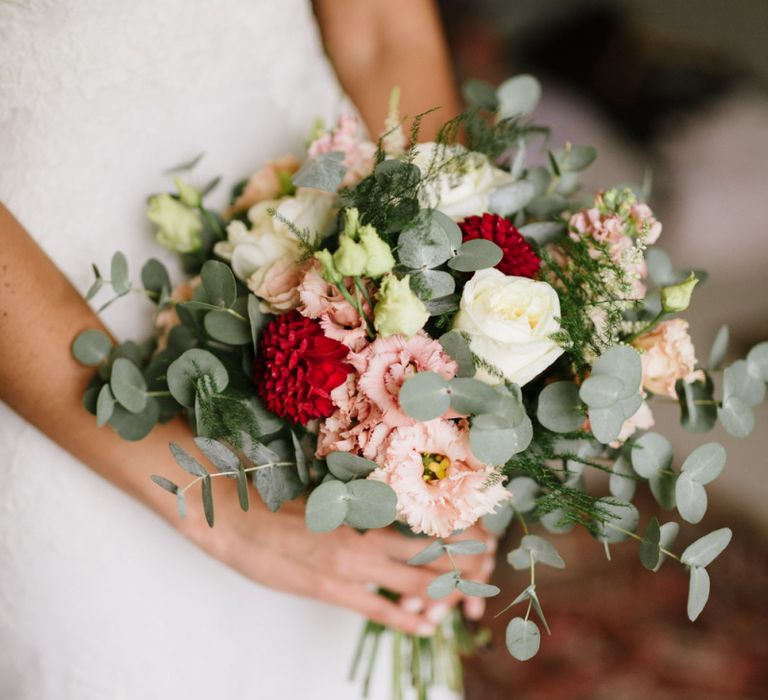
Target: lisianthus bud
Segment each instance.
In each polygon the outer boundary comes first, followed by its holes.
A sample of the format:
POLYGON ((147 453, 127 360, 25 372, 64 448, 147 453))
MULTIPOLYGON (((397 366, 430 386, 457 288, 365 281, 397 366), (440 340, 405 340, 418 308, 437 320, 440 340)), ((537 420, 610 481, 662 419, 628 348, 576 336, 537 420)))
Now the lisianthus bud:
POLYGON ((374 310, 374 324, 377 331, 384 337, 396 335, 412 336, 424 326, 430 316, 422 301, 412 292, 408 275, 399 281, 395 275, 390 273, 383 278, 374 310))
POLYGON ((395 264, 395 260, 392 254, 390 246, 383 240, 379 236, 375 228, 371 225, 362 226, 359 233, 360 243, 366 254, 367 258, 364 273, 367 277, 373 278, 377 278, 391 271, 395 264))
POLYGON ((359 212, 357 208, 352 207, 345 210, 345 219, 344 232, 351 240, 357 240, 360 226, 359 217, 359 212))
POLYGON ((339 273, 334 264, 333 255, 326 249, 315 251, 314 256, 320 263, 322 267, 322 273, 323 279, 332 284, 337 284, 343 281, 343 275, 339 273))
POLYGON ((178 189, 181 202, 189 207, 195 208, 201 205, 202 198, 200 192, 196 189, 183 181, 178 177, 174 177, 174 183, 178 189))
POLYGON ((365 250, 362 245, 356 242, 346 234, 341 234, 339 241, 339 247, 333 255, 333 261, 337 270, 344 276, 358 276, 362 275, 366 265, 368 257, 365 250))
POLYGON ((661 300, 663 310, 667 313, 678 313, 684 311, 689 307, 692 294, 698 280, 693 271, 686 280, 675 285, 665 287, 661 289, 661 300))
POLYGON ((157 241, 166 248, 179 253, 189 253, 198 250, 201 245, 201 233, 202 225, 198 213, 168 194, 155 195, 149 199, 147 213, 148 218, 158 226, 157 234, 157 241))

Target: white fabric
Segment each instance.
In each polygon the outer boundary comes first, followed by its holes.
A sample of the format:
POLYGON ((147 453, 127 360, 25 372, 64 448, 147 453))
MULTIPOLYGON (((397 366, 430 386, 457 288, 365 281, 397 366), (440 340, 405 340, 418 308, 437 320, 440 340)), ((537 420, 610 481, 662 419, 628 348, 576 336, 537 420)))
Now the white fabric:
MULTIPOLYGON (((203 151, 207 153, 191 178, 199 185, 218 174, 227 176, 217 195, 219 203, 233 182, 269 159, 290 151, 299 155, 315 118, 335 119, 343 96, 323 52, 307 0, 228 0, 224 3, 181 0, 0 0, 0 197, 81 291, 89 285, 91 260, 107 268, 113 250, 123 249, 135 270, 151 255, 173 260, 157 248, 143 214, 145 196, 170 186, 162 171, 203 151)), ((245 698, 357 698, 360 690, 345 679, 361 619, 343 610, 275 592, 252 583, 202 553, 153 514, 88 470, 0 403, 0 696, 5 700, 111 700, 245 698)), ((105 321, 122 337, 142 337, 148 328, 150 308, 138 297, 110 308, 105 321)), ((389 691, 386 678, 377 686, 384 696, 389 691)))

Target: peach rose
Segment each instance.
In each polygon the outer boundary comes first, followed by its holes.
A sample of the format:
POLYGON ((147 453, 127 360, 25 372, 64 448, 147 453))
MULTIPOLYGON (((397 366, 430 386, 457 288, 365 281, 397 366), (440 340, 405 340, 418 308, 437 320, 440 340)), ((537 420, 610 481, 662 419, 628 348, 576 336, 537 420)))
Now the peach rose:
POLYGON ((308 265, 306 262, 301 263, 291 258, 282 258, 270 265, 262 267, 249 277, 247 284, 248 288, 260 299, 260 308, 263 313, 283 313, 298 306, 300 300, 298 287, 304 276, 308 265))
POLYGON ((275 199, 286 190, 286 183, 289 179, 300 167, 299 161, 291 155, 287 155, 273 161, 269 161, 265 166, 251 176, 239 197, 227 208, 225 215, 228 219, 262 201, 275 199))
POLYGON ((681 318, 664 321, 651 331, 634 340, 632 344, 641 351, 641 358, 643 370, 643 386, 647 391, 676 398, 675 383, 679 378, 688 382, 696 380, 695 366, 697 362, 694 348, 688 331, 689 323, 681 318))

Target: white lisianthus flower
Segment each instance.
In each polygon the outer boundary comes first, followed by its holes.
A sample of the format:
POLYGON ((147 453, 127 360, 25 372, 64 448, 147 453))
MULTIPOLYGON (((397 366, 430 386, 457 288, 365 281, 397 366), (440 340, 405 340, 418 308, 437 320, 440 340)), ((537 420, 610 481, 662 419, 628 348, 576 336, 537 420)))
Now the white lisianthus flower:
POLYGON ((332 216, 332 198, 325 193, 301 188, 294 197, 259 202, 248 211, 248 218, 251 224, 249 229, 241 220, 232 221, 227 227, 227 240, 218 242, 214 245, 214 253, 231 264, 233 271, 238 278, 245 282, 258 273, 259 280, 265 277, 267 267, 282 259, 297 260, 300 254, 300 242, 292 229, 309 232, 309 243, 314 244, 322 236, 332 216))
POLYGON ((419 195, 420 204, 424 207, 438 209, 457 222, 469 216, 480 215, 488 211, 491 194, 497 188, 515 181, 514 177, 502 170, 493 166, 488 158, 483 154, 469 151, 461 145, 447 145, 428 142, 415 145, 413 163, 418 166, 424 178, 419 195))
POLYGON ((471 351, 487 366, 478 366, 475 378, 490 384, 498 384, 505 379, 522 387, 552 364, 564 351, 549 336, 559 330, 560 303, 557 294, 549 284, 523 277, 507 276, 495 268, 477 271, 464 288, 459 311, 454 320, 453 328, 469 334, 471 351))

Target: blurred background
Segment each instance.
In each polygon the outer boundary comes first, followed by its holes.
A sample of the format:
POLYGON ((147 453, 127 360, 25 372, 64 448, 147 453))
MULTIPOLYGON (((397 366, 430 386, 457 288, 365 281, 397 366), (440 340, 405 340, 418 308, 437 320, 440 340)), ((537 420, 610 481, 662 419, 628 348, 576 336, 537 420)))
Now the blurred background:
MULTIPOLYGON (((583 178, 588 188, 641 181, 649 168, 653 177, 652 208, 665 226, 660 243, 678 266, 708 269, 711 278, 697 289, 688 316, 699 359, 705 361, 719 324, 727 321, 731 331, 731 354, 735 359, 768 335, 768 216, 768 1, 756 0, 442 0, 441 7, 458 81, 476 77, 497 84, 514 73, 533 73, 543 82, 544 96, 534 118, 552 129, 551 143, 558 148, 564 141, 597 146, 599 157, 583 178)), ((679 430, 676 411, 653 406, 657 424, 673 441, 679 462, 696 446, 713 439, 724 443, 730 456, 723 476, 710 487, 710 510, 701 525, 683 527, 676 549, 721 525, 734 529, 734 542, 712 567, 712 597, 696 624, 686 619, 687 576, 680 566, 668 561, 657 575, 642 569, 634 543, 613 547, 613 562, 606 562, 602 548, 581 530, 554 539, 568 564, 564 572, 537 568, 538 588, 552 631, 535 660, 523 664, 510 659, 504 647, 504 629, 512 613, 492 617, 512 600, 492 600, 484 623, 494 629, 494 645, 467 666, 468 699, 559 700, 711 700, 768 698, 768 412, 763 405, 755 434, 742 442, 728 436, 720 429, 704 437, 679 430)), ((527 572, 514 572, 502 559, 522 535, 513 529, 501 550, 496 583, 514 594, 527 585, 527 572)), ((640 512, 653 513, 655 506, 649 499, 640 512)))

